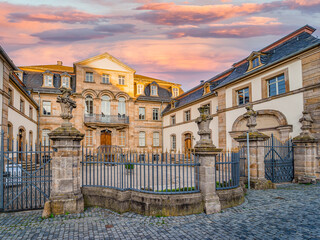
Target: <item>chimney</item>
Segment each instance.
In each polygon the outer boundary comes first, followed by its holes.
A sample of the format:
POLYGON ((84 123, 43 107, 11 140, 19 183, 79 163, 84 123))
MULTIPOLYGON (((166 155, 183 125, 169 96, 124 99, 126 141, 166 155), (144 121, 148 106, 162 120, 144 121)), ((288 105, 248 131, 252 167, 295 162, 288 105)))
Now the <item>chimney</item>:
POLYGON ((61 61, 57 61, 57 65, 62 66, 63 62, 61 61))

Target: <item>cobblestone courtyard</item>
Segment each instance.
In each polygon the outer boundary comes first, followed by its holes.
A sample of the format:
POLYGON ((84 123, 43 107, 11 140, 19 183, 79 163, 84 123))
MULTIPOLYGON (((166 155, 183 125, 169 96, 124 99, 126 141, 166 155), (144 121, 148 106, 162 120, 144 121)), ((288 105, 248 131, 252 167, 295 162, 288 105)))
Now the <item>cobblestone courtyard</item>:
POLYGON ((223 211, 222 213, 211 215, 200 214, 183 217, 147 217, 130 213, 120 215, 101 208, 89 208, 82 214, 73 214, 42 220, 40 211, 0 214, 0 239, 320 239, 320 185, 302 185, 293 184, 278 186, 277 190, 257 191, 251 191, 246 197, 246 202, 241 206, 223 211))

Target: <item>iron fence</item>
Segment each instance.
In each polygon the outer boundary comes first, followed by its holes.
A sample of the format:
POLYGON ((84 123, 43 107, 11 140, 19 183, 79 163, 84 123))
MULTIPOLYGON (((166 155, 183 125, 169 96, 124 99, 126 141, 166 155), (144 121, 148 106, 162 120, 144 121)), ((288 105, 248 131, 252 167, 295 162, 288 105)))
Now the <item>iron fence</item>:
POLYGON ((125 151, 120 148, 111 148, 99 149, 95 152, 83 147, 82 156, 82 187, 102 187, 120 190, 130 190, 149 193, 160 194, 169 194, 192 193, 199 192, 199 163, 199 158, 193 154, 186 155, 182 154, 166 153, 135 152, 131 151, 125 151))
POLYGON ((0 181, 0 211, 14 211, 38 209, 43 208, 44 204, 50 197, 51 180, 52 176, 50 163, 51 159, 51 151, 49 146, 38 145, 34 147, 28 144, 24 144, 20 141, 6 140, 3 131, 1 134, 0 181))
POLYGON ((240 156, 241 152, 240 151, 238 152, 233 152, 221 153, 216 156, 216 172, 215 177, 216 189, 218 190, 222 190, 235 188, 239 186, 240 176, 240 167, 239 169, 240 163, 240 156))

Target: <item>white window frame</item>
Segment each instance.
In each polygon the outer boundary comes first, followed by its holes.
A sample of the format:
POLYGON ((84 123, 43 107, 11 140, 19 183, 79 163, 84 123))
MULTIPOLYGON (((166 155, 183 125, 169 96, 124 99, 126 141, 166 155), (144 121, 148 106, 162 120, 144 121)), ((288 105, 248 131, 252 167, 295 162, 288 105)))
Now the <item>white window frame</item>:
POLYGON ((173 96, 174 98, 178 96, 179 94, 179 89, 177 88, 173 88, 173 92, 172 90, 173 94, 173 96))
POLYGON ((125 85, 125 76, 121 75, 119 75, 118 78, 118 84, 121 85, 125 85))
POLYGON ((120 97, 118 100, 118 114, 122 115, 126 115, 126 99, 124 97, 120 97))
MULTIPOLYGON (((267 89, 268 97, 270 97, 270 90, 269 86, 272 85, 274 85, 275 83, 276 87, 276 94, 271 96, 275 96, 280 94, 279 91, 279 84, 280 82, 284 82, 285 85, 285 75, 283 74, 281 74, 268 80, 267 81, 267 89), (275 79, 275 82, 271 83, 269 82, 272 80, 275 79), (280 75, 281 76, 283 76, 283 79, 279 80, 280 75)), ((286 88, 285 91, 286 93, 286 88)))
POLYGON ((94 113, 93 104, 93 97, 91 95, 87 95, 85 98, 85 113, 89 115, 92 115, 94 113), (89 103, 91 104, 87 104, 87 102, 89 103), (90 113, 89 111, 90 109, 90 113), (92 109, 92 113, 91 111, 92 109))
POLYGON ((94 82, 94 79, 93 72, 86 72, 86 76, 85 81, 88 82, 94 82))
POLYGON ((44 101, 46 100, 42 101, 42 115, 47 116, 51 116, 52 110, 51 101, 44 101), (46 110, 46 114, 45 112, 46 110))
POLYGON ((50 131, 49 129, 43 129, 42 132, 42 145, 45 146, 49 146, 50 138, 49 140, 49 135, 47 135, 51 132, 50 131))
POLYGON ((141 147, 145 147, 146 145, 146 133, 144 131, 140 131, 139 134, 139 146, 141 147))
POLYGON ((138 84, 137 87, 137 95, 139 95, 143 94, 144 86, 143 84, 138 84))
POLYGON ((139 120, 145 120, 146 118, 146 111, 145 107, 139 107, 139 120))
POLYGON ((170 142, 171 150, 176 150, 176 145, 177 147, 176 140, 176 135, 174 134, 170 136, 170 142))
POLYGON ((158 96, 158 87, 155 85, 151 85, 151 96, 158 96))
POLYGON ((66 76, 62 76, 61 79, 62 83, 61 81, 61 86, 66 88, 70 88, 70 77, 66 76))
POLYGON ((186 122, 187 122, 191 120, 191 110, 186 110, 184 113, 184 117, 186 122))
POLYGON ((245 105, 246 103, 250 102, 250 98, 249 87, 245 87, 245 88, 238 90, 237 91, 237 105, 245 105), (244 101, 242 104, 239 103, 239 97, 242 93, 244 101), (245 94, 248 94, 249 98, 248 102, 245 102, 245 94), (240 95, 241 90, 242 92, 240 95))
POLYGON ((160 133, 158 132, 153 132, 153 146, 155 147, 159 147, 160 145, 160 133))
POLYGON ((46 74, 44 77, 45 81, 45 86, 48 87, 53 87, 53 75, 46 74))
POLYGON ((110 75, 108 74, 102 74, 102 83, 107 84, 111 83, 110 82, 110 75))

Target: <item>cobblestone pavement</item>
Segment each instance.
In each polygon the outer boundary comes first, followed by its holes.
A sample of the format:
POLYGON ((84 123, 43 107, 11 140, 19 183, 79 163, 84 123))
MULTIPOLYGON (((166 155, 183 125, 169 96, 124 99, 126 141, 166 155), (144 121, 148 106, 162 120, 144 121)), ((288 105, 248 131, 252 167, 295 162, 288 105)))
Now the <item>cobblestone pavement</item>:
POLYGON ((120 215, 105 209, 97 208, 90 208, 81 214, 72 214, 41 220, 41 211, 0 214, 0 239, 320 239, 320 185, 303 185, 291 184, 278 186, 277 190, 255 191, 250 191, 246 197, 246 201, 243 205, 212 215, 201 214, 181 217, 148 217, 130 213, 120 215))

